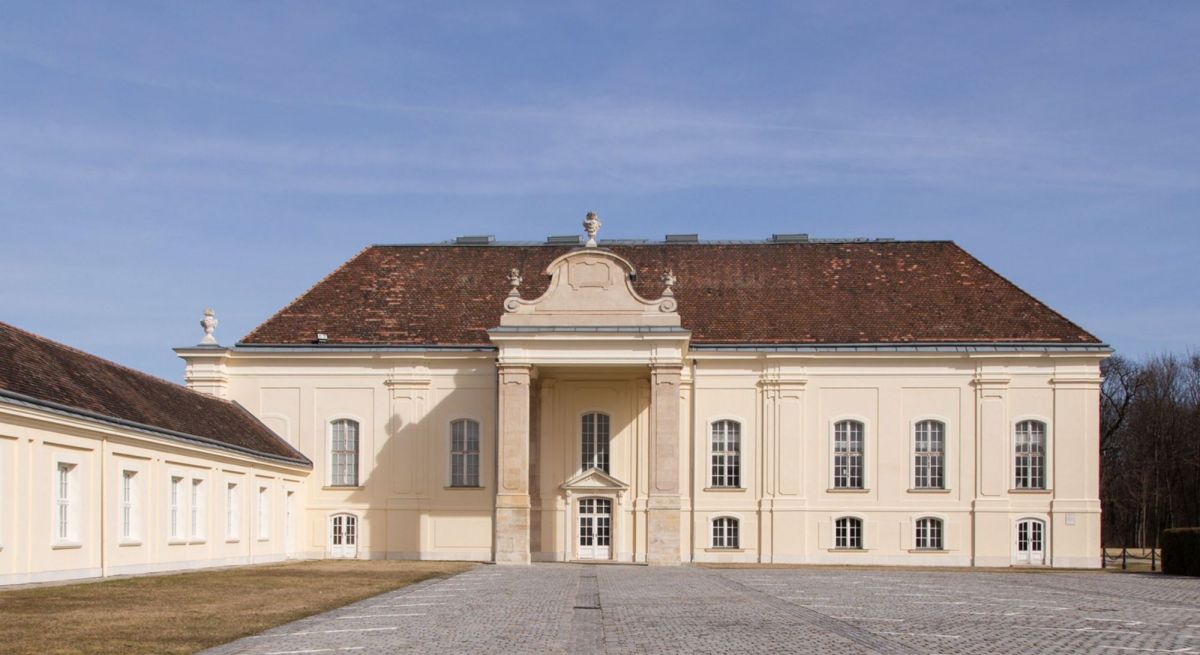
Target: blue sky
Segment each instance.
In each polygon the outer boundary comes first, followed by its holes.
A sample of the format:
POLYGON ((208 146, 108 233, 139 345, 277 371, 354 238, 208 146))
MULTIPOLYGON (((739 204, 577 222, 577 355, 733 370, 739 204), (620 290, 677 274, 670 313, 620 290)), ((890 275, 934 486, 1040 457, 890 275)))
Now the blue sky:
POLYGON ((826 236, 953 239, 1009 278, 1129 355, 1185 350, 1200 345, 1200 41, 1200 2, 1055 2, 709 3, 672 3, 297 3, 0 3, 0 319, 170 379, 180 380, 183 368, 169 348, 197 342, 202 308, 217 308, 221 342, 233 342, 367 244, 436 241, 481 232, 521 240, 575 232, 585 212, 595 209, 606 223, 601 236, 658 237, 669 232, 699 232, 703 238, 761 238, 780 231, 826 236))

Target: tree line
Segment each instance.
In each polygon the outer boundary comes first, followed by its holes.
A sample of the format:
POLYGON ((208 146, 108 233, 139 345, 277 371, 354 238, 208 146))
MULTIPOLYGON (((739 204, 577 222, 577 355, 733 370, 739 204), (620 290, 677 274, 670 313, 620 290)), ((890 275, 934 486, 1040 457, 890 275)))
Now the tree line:
POLYGON ((1117 355, 1106 360, 1102 366, 1100 455, 1101 459, 1101 497, 1103 516, 1103 540, 1106 547, 1156 547, 1161 530, 1172 527, 1200 526, 1200 353, 1186 356, 1162 355, 1136 361, 1117 355))

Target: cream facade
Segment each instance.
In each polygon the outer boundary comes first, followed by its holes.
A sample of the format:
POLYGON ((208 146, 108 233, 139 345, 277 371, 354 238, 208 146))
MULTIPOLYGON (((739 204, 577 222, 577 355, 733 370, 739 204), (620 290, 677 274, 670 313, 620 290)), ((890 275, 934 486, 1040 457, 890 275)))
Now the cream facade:
POLYGON ((459 559, 512 563, 597 559, 667 565, 696 562, 1099 567, 1100 559, 1098 440, 1099 361, 1109 353, 1105 346, 1021 343, 960 345, 693 345, 679 318, 672 274, 664 275, 661 298, 645 299, 633 289, 634 264, 604 249, 582 247, 548 265, 549 289, 537 298, 522 298, 517 271, 490 344, 449 346, 346 344, 205 346, 179 349, 189 387, 240 403, 313 461, 312 473, 278 483, 295 485, 303 508, 291 552, 300 557, 459 559))
POLYGON ((307 491, 308 467, 226 447, 189 442, 158 430, 0 396, 0 584, 17 584, 280 561, 298 555, 298 534, 307 491))

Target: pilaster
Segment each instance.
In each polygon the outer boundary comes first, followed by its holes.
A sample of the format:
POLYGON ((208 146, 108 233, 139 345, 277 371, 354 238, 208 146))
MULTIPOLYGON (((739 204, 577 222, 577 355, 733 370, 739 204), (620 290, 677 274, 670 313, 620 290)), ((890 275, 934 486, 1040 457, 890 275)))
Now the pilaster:
POLYGON ((494 558, 497 564, 530 564, 530 508, 529 485, 530 394, 531 366, 503 364, 498 366, 498 477, 494 534, 494 558))
POLYGON ((679 420, 680 416, 680 386, 682 366, 678 364, 654 364, 651 369, 651 412, 652 416, 649 471, 648 526, 647 562, 653 565, 680 565, 680 535, 681 525, 679 420))

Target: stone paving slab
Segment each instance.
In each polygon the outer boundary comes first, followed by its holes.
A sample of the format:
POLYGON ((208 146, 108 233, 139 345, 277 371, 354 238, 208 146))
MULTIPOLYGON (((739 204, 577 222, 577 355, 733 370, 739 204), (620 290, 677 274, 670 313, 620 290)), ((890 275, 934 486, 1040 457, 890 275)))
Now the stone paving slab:
POLYGON ((271 655, 419 653, 780 653, 985 655, 1059 653, 1174 653, 1200 655, 1200 580, 1153 575, 1076 572, 984 572, 811 568, 749 568, 723 569, 541 564, 528 567, 484 566, 447 579, 426 581, 206 651, 206 655, 271 655))

